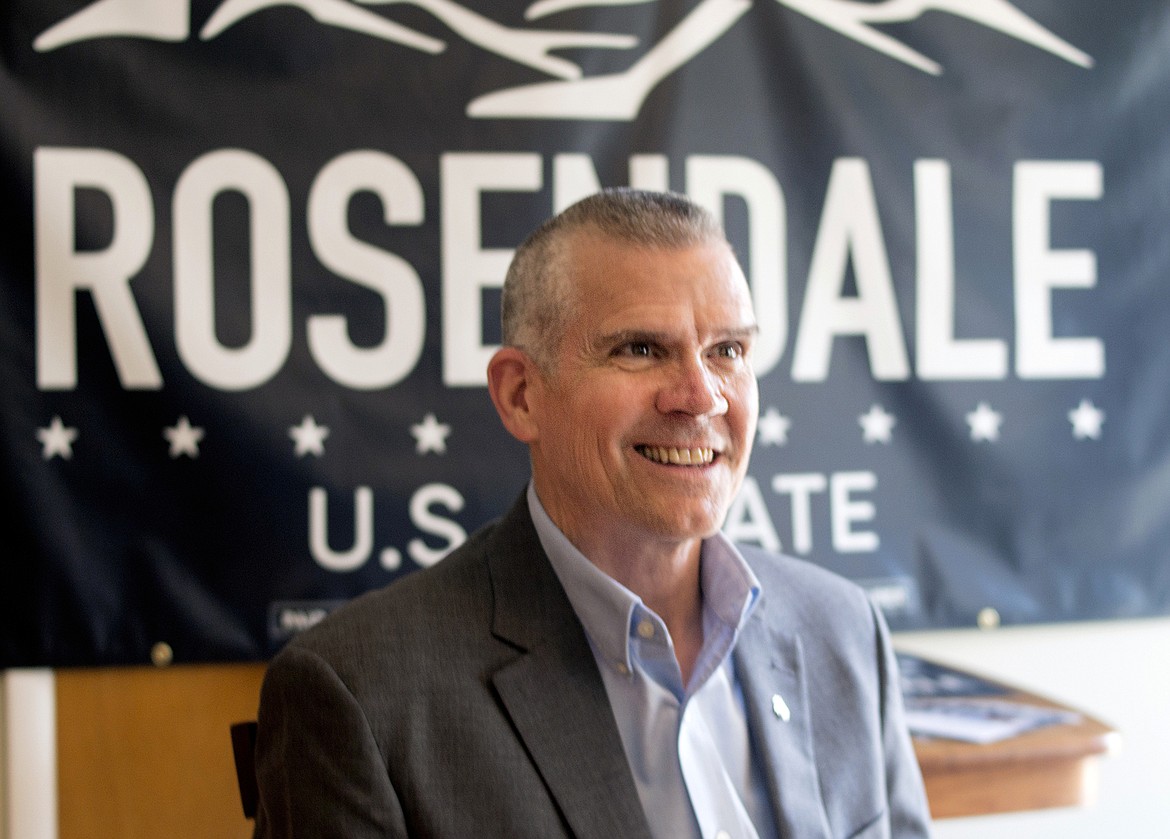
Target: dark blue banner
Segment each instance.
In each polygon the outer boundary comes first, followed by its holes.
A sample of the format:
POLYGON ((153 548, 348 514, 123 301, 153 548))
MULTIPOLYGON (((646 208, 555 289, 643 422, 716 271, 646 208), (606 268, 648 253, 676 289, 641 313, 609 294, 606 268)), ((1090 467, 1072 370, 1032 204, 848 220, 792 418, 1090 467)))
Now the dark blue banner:
POLYGON ((761 418, 752 469, 725 527, 732 536, 811 560, 861 582, 897 629, 1170 614, 1170 8, 1160 2, 742 0, 497 2, 333 0, 9 0, 1 11, 0 152, 3 503, 9 525, 3 556, 1 666, 82 664, 260 659, 342 601, 440 558, 516 498, 527 481, 527 452, 500 427, 485 391, 484 366, 498 340, 499 289, 512 248, 544 217, 604 185, 683 191, 719 214, 746 268, 760 321, 761 418))

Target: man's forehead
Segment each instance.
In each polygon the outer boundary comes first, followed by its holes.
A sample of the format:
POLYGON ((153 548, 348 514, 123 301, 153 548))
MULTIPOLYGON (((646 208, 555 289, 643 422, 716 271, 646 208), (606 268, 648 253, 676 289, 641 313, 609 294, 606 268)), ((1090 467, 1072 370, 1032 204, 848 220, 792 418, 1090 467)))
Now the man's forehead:
POLYGON ((717 339, 749 339, 758 333, 758 325, 750 305, 729 305, 705 306, 694 300, 672 299, 639 299, 635 296, 628 296, 622 301, 608 301, 590 311, 582 311, 577 326, 598 340, 618 342, 625 340, 677 341, 697 337, 702 340, 717 339))

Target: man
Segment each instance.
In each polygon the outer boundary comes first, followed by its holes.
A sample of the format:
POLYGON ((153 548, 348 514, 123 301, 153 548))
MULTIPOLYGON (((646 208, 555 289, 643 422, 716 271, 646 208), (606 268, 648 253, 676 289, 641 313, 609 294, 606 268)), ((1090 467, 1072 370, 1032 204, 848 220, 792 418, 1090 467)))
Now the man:
POLYGON ((439 564, 353 602, 290 643, 272 663, 262 691, 257 748, 258 836, 583 837, 723 838, 922 837, 930 830, 921 780, 903 721, 895 667, 883 622, 858 588, 808 563, 732 546, 718 531, 747 467, 759 404, 750 356, 757 328, 745 279, 722 233, 709 215, 679 196, 615 189, 587 198, 544 224, 518 249, 506 279, 503 301, 504 345, 488 364, 489 393, 506 429, 529 448, 533 476, 527 491, 503 519, 483 529, 439 564))

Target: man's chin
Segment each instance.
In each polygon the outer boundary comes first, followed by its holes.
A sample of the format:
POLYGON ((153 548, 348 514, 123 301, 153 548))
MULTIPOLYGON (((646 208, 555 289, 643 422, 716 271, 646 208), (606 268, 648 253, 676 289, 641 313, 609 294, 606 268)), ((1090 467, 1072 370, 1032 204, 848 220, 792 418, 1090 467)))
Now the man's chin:
POLYGON ((651 528, 661 537, 681 542, 709 538, 719 531, 726 516, 726 507, 721 510, 711 509, 688 511, 677 506, 660 516, 651 524, 651 528))

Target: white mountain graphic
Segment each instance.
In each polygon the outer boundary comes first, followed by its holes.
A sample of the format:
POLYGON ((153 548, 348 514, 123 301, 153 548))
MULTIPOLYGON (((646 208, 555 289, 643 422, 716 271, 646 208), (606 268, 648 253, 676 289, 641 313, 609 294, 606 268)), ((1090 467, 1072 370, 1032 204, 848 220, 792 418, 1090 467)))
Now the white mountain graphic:
MULTIPOLYGON (((433 55, 444 51, 446 42, 393 21, 366 7, 410 5, 428 12, 458 36, 484 50, 547 74, 553 80, 494 91, 472 100, 466 108, 470 117, 632 121, 655 86, 724 35, 751 8, 752 0, 701 0, 665 35, 622 72, 584 77, 580 65, 553 53, 566 48, 630 49, 638 45, 636 37, 620 34, 509 27, 452 0, 223 0, 198 33, 202 40, 213 39, 242 20, 277 6, 300 9, 322 24, 346 29, 433 55)), ((1007 0, 886 0, 877 3, 848 0, 773 0, 861 44, 926 73, 942 74, 940 64, 875 27, 880 25, 913 22, 929 11, 960 17, 1040 49, 1080 67, 1092 67, 1092 58, 1020 11, 1007 0)), ((190 0, 97 0, 38 35, 33 48, 45 53, 82 40, 113 37, 134 37, 176 42, 190 38, 190 0)), ((532 22, 565 11, 589 7, 641 5, 655 0, 538 0, 526 10, 525 19, 532 22)))

